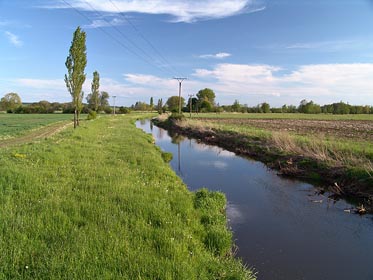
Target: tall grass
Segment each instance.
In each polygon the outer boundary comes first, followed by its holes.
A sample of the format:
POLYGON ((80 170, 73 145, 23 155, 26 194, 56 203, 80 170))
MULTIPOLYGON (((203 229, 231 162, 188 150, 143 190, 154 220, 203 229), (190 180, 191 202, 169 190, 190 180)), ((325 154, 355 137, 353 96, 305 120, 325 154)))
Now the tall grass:
POLYGON ((152 138, 133 126, 134 116, 126 116, 106 117, 83 123, 79 129, 68 128, 51 139, 36 143, 0 150, 0 279, 254 279, 252 273, 230 254, 231 236, 225 225, 224 196, 208 193, 200 197, 188 191, 181 181, 163 160, 160 151, 154 147, 152 138), (206 221, 218 219, 219 223, 206 225, 206 221), (218 205, 210 209, 199 205, 218 205))

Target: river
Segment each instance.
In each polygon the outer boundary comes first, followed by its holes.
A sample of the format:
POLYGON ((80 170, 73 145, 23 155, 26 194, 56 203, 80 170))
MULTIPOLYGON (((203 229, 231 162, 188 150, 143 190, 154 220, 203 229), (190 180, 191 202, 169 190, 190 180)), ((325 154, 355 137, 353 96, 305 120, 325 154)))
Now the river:
POLYGON ((317 189, 312 185, 295 180, 286 179, 277 175, 275 171, 270 170, 262 163, 238 156, 218 147, 206 145, 182 136, 171 137, 168 132, 151 124, 148 119, 136 123, 137 127, 154 136, 157 145, 164 151, 173 153, 174 157, 170 165, 192 192, 202 187, 225 193, 228 201, 227 216, 234 237, 234 241, 238 248, 237 255, 249 267, 254 269, 257 273, 258 280, 278 280, 282 279, 293 280, 335 280, 373 280, 373 215, 360 216, 343 211, 353 206, 342 200, 336 201, 328 200, 327 196, 317 194, 317 189))

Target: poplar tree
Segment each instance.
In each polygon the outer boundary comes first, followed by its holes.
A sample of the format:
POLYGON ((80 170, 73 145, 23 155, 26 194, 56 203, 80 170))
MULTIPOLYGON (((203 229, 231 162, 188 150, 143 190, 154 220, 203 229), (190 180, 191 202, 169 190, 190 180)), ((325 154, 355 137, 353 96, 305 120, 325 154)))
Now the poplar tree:
POLYGON ((90 106, 93 110, 97 112, 99 108, 100 104, 100 94, 99 90, 100 82, 100 77, 98 72, 96 71, 94 72, 93 73, 93 79, 91 85, 91 95, 90 93, 87 97, 87 100, 90 106))
POLYGON ((150 110, 153 111, 154 105, 153 97, 151 97, 150 100, 150 110))
POLYGON ((65 74, 65 82, 69 92, 72 97, 72 101, 74 109, 74 129, 79 125, 79 117, 82 107, 82 102, 84 93, 82 91, 82 87, 84 83, 86 78, 86 74, 84 72, 87 63, 86 48, 86 34, 79 26, 74 33, 73 38, 69 52, 69 54, 66 60, 65 65, 67 69, 68 74, 65 74))

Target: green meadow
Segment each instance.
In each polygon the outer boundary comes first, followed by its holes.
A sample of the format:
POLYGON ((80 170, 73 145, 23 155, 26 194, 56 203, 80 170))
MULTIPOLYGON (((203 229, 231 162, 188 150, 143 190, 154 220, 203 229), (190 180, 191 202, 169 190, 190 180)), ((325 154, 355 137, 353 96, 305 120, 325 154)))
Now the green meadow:
POLYGON ((0 279, 194 279, 254 279, 253 273, 232 255, 232 233, 227 229, 225 211, 226 200, 224 195, 203 189, 195 193, 190 192, 162 158, 162 152, 154 146, 152 137, 134 127, 135 115, 101 117, 95 120, 82 122, 80 127, 75 130, 70 126, 52 137, 42 141, 0 149, 0 279))
POLYGON ((31 130, 35 129, 52 124, 56 122, 70 120, 73 118, 70 114, 8 114, 2 113, 0 116, 0 140, 14 137, 27 134, 31 130))

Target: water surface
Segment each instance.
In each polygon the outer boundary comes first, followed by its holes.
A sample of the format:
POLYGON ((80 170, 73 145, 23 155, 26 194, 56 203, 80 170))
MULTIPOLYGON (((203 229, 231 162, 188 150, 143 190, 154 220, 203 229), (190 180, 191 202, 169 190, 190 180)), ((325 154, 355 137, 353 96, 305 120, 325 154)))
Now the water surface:
POLYGON ((326 196, 317 195, 315 187, 309 184, 294 180, 284 179, 259 162, 243 158, 220 148, 199 143, 197 141, 180 136, 171 137, 167 131, 154 126, 148 121, 137 121, 137 127, 154 136, 156 143, 162 150, 173 153, 174 157, 170 164, 175 171, 192 191, 203 187, 224 192, 228 200, 227 213, 230 226, 234 234, 235 243, 238 247, 237 255, 249 266, 258 271, 258 280, 272 280, 283 279, 292 280, 304 279, 373 280, 373 219, 371 215, 361 216, 345 213, 344 209, 353 207, 346 202, 328 200, 326 196))

